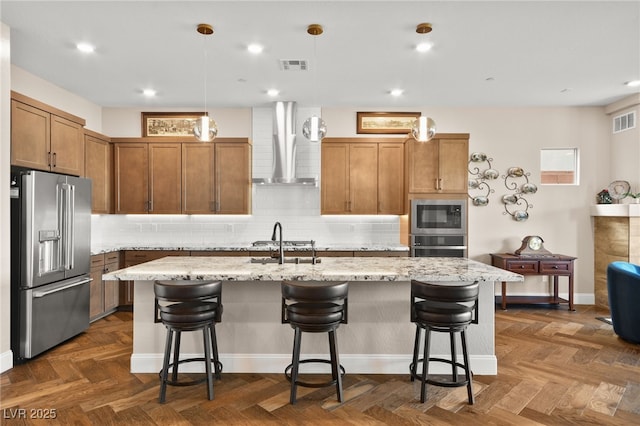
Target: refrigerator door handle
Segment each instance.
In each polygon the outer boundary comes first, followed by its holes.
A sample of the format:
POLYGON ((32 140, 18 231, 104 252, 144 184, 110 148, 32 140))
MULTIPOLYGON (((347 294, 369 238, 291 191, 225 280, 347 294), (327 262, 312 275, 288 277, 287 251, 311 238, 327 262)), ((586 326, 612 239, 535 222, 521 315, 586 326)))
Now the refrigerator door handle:
POLYGON ((64 285, 50 290, 40 291, 33 291, 33 298, 39 298, 71 288, 85 284, 93 280, 90 278, 84 278, 82 280, 64 285))
POLYGON ((75 185, 63 184, 62 189, 64 193, 63 222, 63 229, 64 237, 63 241, 64 263, 65 269, 70 270, 74 268, 74 253, 75 249, 74 245, 75 201, 75 185))

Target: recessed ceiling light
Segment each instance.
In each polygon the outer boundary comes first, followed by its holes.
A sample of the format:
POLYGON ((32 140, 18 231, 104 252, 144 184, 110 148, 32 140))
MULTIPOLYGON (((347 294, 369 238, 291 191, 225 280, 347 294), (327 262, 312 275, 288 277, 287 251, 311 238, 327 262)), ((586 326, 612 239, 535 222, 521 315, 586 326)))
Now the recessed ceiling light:
POLYGON ((276 89, 269 89, 267 92, 268 95, 272 97, 278 96, 279 95, 279 91, 276 89))
POLYGON ((416 51, 420 52, 421 53, 431 50, 432 46, 433 46, 431 43, 427 42, 421 42, 423 43, 419 43, 416 47, 416 51))
POLYGON ((631 80, 633 81, 629 81, 625 82, 625 85, 632 87, 635 87, 640 86, 640 80, 631 80))
POLYGON ((148 97, 152 97, 156 95, 157 92, 155 90, 151 89, 144 89, 143 92, 144 95, 148 97))
POLYGON ((263 50, 263 46, 253 43, 254 44, 249 44, 247 48, 248 51, 253 54, 258 54, 262 52, 263 50))
POLYGON ((95 51, 95 47, 87 43, 79 43, 76 45, 77 49, 84 53, 91 53, 95 51))
POLYGON ((398 96, 402 95, 404 91, 401 89, 392 89, 390 92, 391 95, 394 96, 398 96))

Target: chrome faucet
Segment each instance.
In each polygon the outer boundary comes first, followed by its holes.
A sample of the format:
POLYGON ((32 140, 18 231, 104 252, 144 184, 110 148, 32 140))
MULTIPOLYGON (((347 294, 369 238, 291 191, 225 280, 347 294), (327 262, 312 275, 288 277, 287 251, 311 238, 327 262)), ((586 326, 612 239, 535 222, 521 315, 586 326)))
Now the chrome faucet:
POLYGON ((283 245, 282 230, 282 226, 280 222, 276 222, 274 226, 272 235, 271 240, 275 242, 276 240, 276 231, 278 227, 279 229, 279 259, 278 263, 280 264, 284 264, 284 254, 283 245))

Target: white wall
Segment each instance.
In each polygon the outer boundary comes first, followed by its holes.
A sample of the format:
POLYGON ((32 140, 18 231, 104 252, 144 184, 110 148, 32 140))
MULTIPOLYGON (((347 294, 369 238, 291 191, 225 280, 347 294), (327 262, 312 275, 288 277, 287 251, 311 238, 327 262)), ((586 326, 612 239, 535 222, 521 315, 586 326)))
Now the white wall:
POLYGON ((623 114, 635 111, 636 121, 640 119, 640 94, 636 94, 628 97, 607 107, 609 131, 611 140, 611 154, 609 171, 610 171, 609 177, 610 181, 617 180, 626 180, 630 183, 632 192, 640 192, 640 169, 638 166, 640 163, 640 124, 636 122, 635 128, 613 134, 613 118, 623 114))
POLYGON ((27 96, 69 113, 85 119, 86 123, 85 128, 92 130, 99 133, 103 133, 102 128, 102 108, 99 106, 79 96, 34 75, 17 66, 11 65, 11 90, 27 96))
MULTIPOLYGON (((609 183, 609 167, 610 131, 608 119, 602 108, 429 108, 422 111, 436 121, 439 133, 470 133, 470 152, 483 152, 493 159, 492 165, 503 175, 509 167, 519 166, 532 175, 529 180, 539 186, 538 192, 527 199, 534 207, 529 209, 530 219, 524 222, 517 222, 504 212, 501 196, 507 192, 502 178, 490 183, 495 193, 490 195, 490 204, 485 207, 469 206, 469 257, 486 263, 490 262, 490 253, 512 251, 519 247, 522 237, 529 235, 541 235, 545 241, 545 247, 554 252, 578 257, 575 276, 576 300, 582 303, 593 303, 593 241, 589 206, 595 203, 595 194, 609 183), (581 173, 579 186, 555 185, 540 185, 540 148, 575 147, 580 150, 581 173)), ((328 136, 356 136, 356 109, 340 108, 325 108, 322 115, 328 126, 328 136)), ((547 290, 540 277, 528 277, 524 284, 508 284, 516 291, 542 292, 547 290)), ((395 109, 380 107, 379 112, 395 109)))
POLYGON ((14 366, 10 345, 10 236, 10 203, 8 182, 10 163, 10 82, 11 71, 10 64, 10 29, 0 22, 0 175, 2 179, 0 186, 0 373, 14 366))

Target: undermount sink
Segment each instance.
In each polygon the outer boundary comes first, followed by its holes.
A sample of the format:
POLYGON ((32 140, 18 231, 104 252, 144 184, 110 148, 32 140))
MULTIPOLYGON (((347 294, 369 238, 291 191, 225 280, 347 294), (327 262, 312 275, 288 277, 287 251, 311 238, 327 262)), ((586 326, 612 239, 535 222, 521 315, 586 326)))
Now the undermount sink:
MULTIPOLYGON (((303 264, 313 264, 320 263, 321 259, 316 258, 312 257, 284 257, 284 263, 303 264)), ((252 263, 259 263, 264 264, 271 263, 275 264, 279 263, 279 259, 270 257, 262 257, 260 258, 251 258, 250 261, 252 263)))

